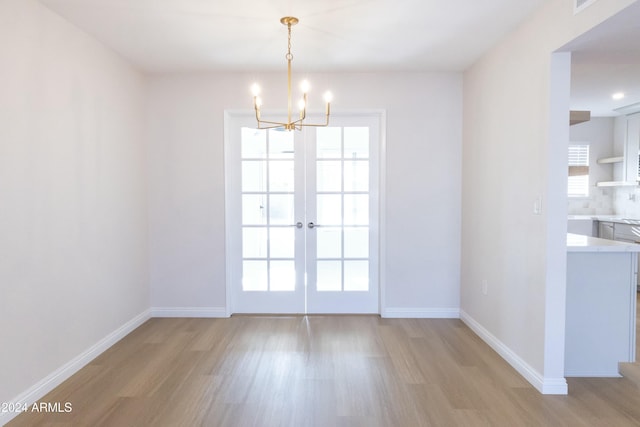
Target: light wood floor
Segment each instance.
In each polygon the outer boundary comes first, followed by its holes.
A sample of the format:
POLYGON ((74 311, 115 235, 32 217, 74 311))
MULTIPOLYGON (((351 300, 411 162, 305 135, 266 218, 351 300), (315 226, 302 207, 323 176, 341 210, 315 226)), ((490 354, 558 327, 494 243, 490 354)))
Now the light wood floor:
POLYGON ((229 319, 152 319, 130 334, 44 398, 43 402, 72 402, 73 411, 65 414, 24 413, 7 425, 12 427, 25 426, 368 426, 640 426, 640 389, 626 378, 606 379, 569 379, 570 396, 543 396, 533 388, 459 320, 382 319, 376 316, 247 317, 235 316, 229 319))

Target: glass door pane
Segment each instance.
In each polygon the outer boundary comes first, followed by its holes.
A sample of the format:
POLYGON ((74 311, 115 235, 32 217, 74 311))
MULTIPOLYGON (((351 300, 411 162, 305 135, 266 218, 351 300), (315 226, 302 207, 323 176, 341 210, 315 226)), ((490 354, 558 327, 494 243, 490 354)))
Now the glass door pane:
POLYGON ((304 229, 296 227, 296 215, 303 216, 303 186, 297 173, 302 161, 302 155, 295 152, 295 134, 291 132, 242 128, 240 133, 239 152, 241 192, 240 197, 240 226, 242 239, 241 260, 239 265, 240 285, 235 293, 234 312, 259 313, 304 313, 304 229))
POLYGON ((379 120, 377 116, 332 117, 332 126, 306 129, 301 132, 253 129, 251 119, 233 128, 235 143, 225 147, 228 190, 233 193, 227 209, 227 236, 231 313, 378 313, 378 157, 379 120))
POLYGON ((372 227, 377 221, 377 209, 374 205, 377 199, 377 164, 371 158, 376 146, 377 139, 370 123, 365 121, 360 127, 351 123, 340 125, 333 121, 330 127, 316 129, 311 138, 307 135, 306 150, 307 182, 306 192, 307 202, 306 209, 308 221, 314 223, 313 228, 307 228, 307 312, 312 313, 378 313, 377 273, 377 260, 371 257, 377 252, 377 227, 372 227))

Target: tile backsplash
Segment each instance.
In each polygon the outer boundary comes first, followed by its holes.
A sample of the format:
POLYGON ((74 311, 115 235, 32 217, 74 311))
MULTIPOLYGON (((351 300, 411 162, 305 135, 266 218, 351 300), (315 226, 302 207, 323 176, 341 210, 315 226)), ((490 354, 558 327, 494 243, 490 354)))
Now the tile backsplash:
POLYGON ((627 218, 640 219, 640 188, 636 186, 632 187, 618 187, 614 189, 613 200, 613 206, 616 215, 620 215, 627 218))
POLYGON ((573 198, 568 199, 568 215, 619 215, 627 218, 640 219, 640 187, 617 187, 593 188, 589 198, 573 198))
MULTIPOLYGON (((573 215, 601 215, 616 214, 617 212, 616 206, 614 202, 616 198, 616 189, 608 187, 595 187, 591 189, 591 194, 589 198, 568 198, 568 214, 573 215)), ((640 213, 640 203, 637 206, 640 213)), ((638 196, 638 201, 640 201, 640 196, 638 196)))

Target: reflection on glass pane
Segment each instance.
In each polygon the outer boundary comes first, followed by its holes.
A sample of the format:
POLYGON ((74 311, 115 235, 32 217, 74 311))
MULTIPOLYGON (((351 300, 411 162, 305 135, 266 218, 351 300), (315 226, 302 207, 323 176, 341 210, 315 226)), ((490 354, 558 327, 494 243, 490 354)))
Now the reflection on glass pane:
POLYGON ((294 222, 294 195, 290 194, 271 194, 269 198, 270 202, 269 214, 270 216, 270 223, 274 225, 292 225, 294 222))
POLYGON ((342 283, 341 261, 317 261, 317 291, 342 291, 342 283))
POLYGON ((293 228, 284 228, 272 227, 270 230, 270 236, 269 240, 270 248, 270 256, 273 258, 294 258, 295 238, 295 232, 293 228))
POLYGON ((344 223, 350 225, 369 225, 369 195, 344 195, 344 223))
POLYGON ((242 161, 242 192, 262 192, 266 190, 266 162, 262 161, 242 161))
POLYGON ((266 130, 259 130, 248 128, 241 128, 241 154, 242 158, 266 158, 266 130))
POLYGON ((317 223, 323 226, 332 225, 341 225, 341 195, 317 195, 317 223))
POLYGON ((266 225, 266 195, 242 195, 242 223, 245 225, 266 225))
POLYGON ((243 227, 243 247, 242 252, 244 258, 265 258, 267 255, 267 228, 253 228, 243 227))
POLYGON ((369 254, 369 227, 361 227, 357 228, 344 228, 344 245, 345 257, 350 258, 368 258, 369 254))
POLYGON ((270 261, 270 291, 295 291, 295 277, 296 277, 294 261, 270 261))
POLYGON ((344 130, 344 158, 348 159, 355 158, 369 158, 369 127, 346 127, 344 130))
POLYGON ((344 291, 368 291, 369 287, 369 265, 368 261, 344 261, 344 291))
POLYGON ((321 192, 326 191, 338 192, 341 191, 341 180, 342 176, 341 167, 341 161, 317 161, 317 191, 321 192))
POLYGON ((267 261, 243 261, 243 270, 242 285, 243 291, 268 291, 267 261))
POLYGON ((269 161, 269 191, 274 192, 294 192, 294 162, 285 160, 286 161, 269 161))
POLYGON ((269 158, 293 158, 294 152, 294 133, 280 130, 271 129, 269 132, 269 158))
POLYGON ((333 228, 323 227, 317 229, 317 258, 339 258, 342 256, 341 237, 341 228, 333 228))
POLYGON ((316 135, 317 141, 317 158, 342 158, 341 140, 342 138, 340 127, 325 127, 316 129, 317 133, 316 135))
POLYGON ((369 165, 368 161, 346 161, 344 164, 344 170, 345 176, 344 187, 345 191, 369 191, 369 165))

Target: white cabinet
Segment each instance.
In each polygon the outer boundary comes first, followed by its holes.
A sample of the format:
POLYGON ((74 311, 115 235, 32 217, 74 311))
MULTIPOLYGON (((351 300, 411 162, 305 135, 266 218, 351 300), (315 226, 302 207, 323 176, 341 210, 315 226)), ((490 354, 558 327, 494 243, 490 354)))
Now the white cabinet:
POLYGON ((633 186, 638 185, 640 174, 640 112, 623 117, 616 118, 616 126, 619 127, 614 140, 614 146, 618 147, 617 151, 622 149, 624 153, 623 157, 611 157, 598 159, 598 164, 610 164, 614 166, 613 174, 614 176, 613 181, 602 181, 595 184, 599 187, 620 186, 633 186))
POLYGON ((594 227, 598 222, 591 219, 582 218, 578 219, 573 219, 569 218, 568 221, 567 232, 574 234, 596 237, 598 236, 598 231, 596 228, 594 231, 594 227))
POLYGON ((628 182, 637 182, 639 177, 640 143, 640 112, 632 115, 627 116, 625 145, 624 162, 624 180, 628 182))
POLYGON ((597 251, 592 252, 567 252, 567 267, 566 322, 565 351, 565 377, 618 377, 618 362, 631 362, 635 360, 635 316, 636 312, 635 277, 638 255, 634 252, 615 252, 597 251))
MULTIPOLYGON (((640 244, 640 225, 618 222, 598 221, 598 237, 605 239, 636 244, 640 244)), ((638 291, 640 292, 640 274, 636 274, 636 283, 638 291)), ((638 263, 640 266, 640 259, 638 263)))

